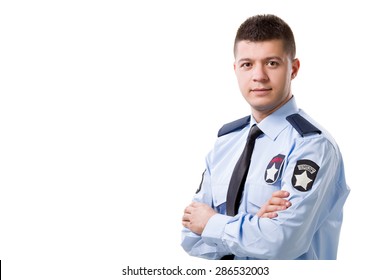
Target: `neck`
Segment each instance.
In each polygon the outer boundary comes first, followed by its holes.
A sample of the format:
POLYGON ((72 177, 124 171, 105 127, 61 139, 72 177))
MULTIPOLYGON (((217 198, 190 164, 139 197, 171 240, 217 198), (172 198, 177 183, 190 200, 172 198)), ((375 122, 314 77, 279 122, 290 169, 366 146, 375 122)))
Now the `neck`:
POLYGON ((289 100, 294 96, 290 93, 282 102, 273 108, 269 110, 265 110, 263 111, 257 110, 254 108, 252 108, 252 114, 257 123, 259 123, 268 116, 272 114, 272 113, 276 111, 289 101, 289 100))

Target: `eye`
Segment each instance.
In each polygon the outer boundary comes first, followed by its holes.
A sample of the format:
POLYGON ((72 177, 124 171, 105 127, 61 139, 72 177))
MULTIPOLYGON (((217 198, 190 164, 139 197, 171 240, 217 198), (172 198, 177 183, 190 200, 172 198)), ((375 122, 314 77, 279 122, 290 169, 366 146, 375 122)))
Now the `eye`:
POLYGON ((267 66, 269 66, 273 68, 275 68, 281 64, 277 61, 273 60, 269 60, 267 63, 267 66))
POLYGON ((252 63, 248 62, 244 62, 246 63, 242 63, 240 67, 246 69, 250 68, 252 65, 252 63))

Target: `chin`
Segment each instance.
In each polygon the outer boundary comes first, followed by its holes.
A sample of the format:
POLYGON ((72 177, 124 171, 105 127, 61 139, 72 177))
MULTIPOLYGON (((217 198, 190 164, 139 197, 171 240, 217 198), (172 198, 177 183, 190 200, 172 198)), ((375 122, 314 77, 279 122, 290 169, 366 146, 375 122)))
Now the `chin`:
POLYGON ((276 108, 275 104, 269 103, 251 103, 250 105, 252 109, 253 110, 258 112, 262 112, 264 113, 272 111, 276 108))
POLYGON ((252 108, 262 110, 268 110, 276 106, 275 105, 273 102, 265 102, 268 100, 261 100, 261 103, 260 100, 257 100, 253 101, 252 99, 252 103, 249 99, 249 102, 248 102, 252 108))

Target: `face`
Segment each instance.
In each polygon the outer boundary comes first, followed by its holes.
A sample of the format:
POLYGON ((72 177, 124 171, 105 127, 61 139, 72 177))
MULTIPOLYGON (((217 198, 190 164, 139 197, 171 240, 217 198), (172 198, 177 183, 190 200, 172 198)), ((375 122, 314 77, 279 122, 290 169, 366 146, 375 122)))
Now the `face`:
POLYGON ((269 41, 258 42, 242 41, 238 42, 236 46, 235 60, 234 67, 240 90, 243 96, 250 105, 252 109, 252 114, 258 122, 282 106, 292 97, 291 88, 291 81, 297 75, 299 68, 299 59, 292 60, 288 54, 284 52, 282 40, 271 40, 269 41))

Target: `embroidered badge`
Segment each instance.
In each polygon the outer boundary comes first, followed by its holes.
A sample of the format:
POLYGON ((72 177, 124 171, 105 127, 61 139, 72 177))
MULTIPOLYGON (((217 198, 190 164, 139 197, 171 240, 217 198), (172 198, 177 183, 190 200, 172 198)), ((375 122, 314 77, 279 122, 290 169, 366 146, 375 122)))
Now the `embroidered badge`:
POLYGON ((292 178, 292 184, 295 189, 305 192, 311 190, 320 167, 315 163, 310 160, 305 159, 301 160, 298 160, 294 169, 294 172, 292 178))
POLYGON ((285 157, 285 155, 279 154, 278 155, 272 158, 267 167, 264 178, 267 184, 274 184, 278 179, 281 173, 281 169, 282 169, 285 157))

